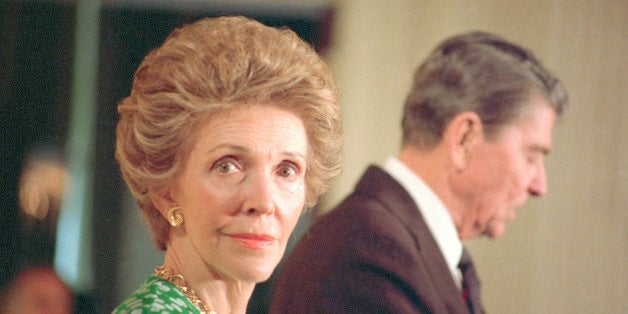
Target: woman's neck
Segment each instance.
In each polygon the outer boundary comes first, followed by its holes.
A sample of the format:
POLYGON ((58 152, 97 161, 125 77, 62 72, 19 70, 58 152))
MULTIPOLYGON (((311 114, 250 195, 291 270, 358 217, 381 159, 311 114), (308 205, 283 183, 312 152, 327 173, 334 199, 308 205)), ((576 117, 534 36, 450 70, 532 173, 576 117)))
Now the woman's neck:
POLYGON ((172 269, 175 274, 180 275, 184 278, 188 285, 210 310, 214 310, 217 314, 228 313, 245 313, 248 302, 249 301, 256 283, 240 281, 233 278, 225 278, 200 259, 200 257, 193 254, 187 254, 178 250, 178 246, 169 243, 164 262, 164 266, 172 269))
POLYGON ((255 284, 240 282, 227 282, 218 280, 214 280, 209 284, 203 286, 207 287, 201 293, 204 299, 206 298, 210 298, 215 311, 220 314, 223 313, 245 313, 248 302, 252 294, 255 284))

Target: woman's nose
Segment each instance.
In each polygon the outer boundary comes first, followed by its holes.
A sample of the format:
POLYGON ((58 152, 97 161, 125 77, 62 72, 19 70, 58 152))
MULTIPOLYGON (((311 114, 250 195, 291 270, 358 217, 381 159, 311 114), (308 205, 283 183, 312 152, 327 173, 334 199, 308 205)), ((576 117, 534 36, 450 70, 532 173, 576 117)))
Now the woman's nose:
POLYGON ((275 187, 271 176, 266 174, 262 174, 250 178, 250 182, 247 182, 247 187, 245 190, 245 201, 243 205, 243 211, 248 215, 259 215, 272 213, 275 209, 275 201, 273 196, 275 195, 275 187))

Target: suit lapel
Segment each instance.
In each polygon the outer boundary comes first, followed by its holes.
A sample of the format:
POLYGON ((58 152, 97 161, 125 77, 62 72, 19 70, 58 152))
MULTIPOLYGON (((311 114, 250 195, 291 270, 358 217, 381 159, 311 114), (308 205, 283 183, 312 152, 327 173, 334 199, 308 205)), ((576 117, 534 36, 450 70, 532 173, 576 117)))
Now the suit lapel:
POLYGON ((423 262, 431 277, 432 282, 443 301, 452 313, 464 313, 468 310, 462 299, 461 294, 454 282, 443 256, 423 218, 417 206, 409 195, 401 185, 385 172, 377 167, 370 166, 356 187, 357 192, 371 195, 382 202, 401 222, 414 237, 423 262))

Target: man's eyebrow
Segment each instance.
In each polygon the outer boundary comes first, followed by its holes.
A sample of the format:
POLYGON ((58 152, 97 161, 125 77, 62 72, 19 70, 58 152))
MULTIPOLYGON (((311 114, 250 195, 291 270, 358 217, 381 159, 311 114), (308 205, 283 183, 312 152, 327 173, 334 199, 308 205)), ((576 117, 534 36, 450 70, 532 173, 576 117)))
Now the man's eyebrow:
POLYGON ((551 150, 551 149, 545 146, 541 145, 532 145, 530 150, 535 151, 541 152, 542 154, 546 156, 550 154, 551 150))

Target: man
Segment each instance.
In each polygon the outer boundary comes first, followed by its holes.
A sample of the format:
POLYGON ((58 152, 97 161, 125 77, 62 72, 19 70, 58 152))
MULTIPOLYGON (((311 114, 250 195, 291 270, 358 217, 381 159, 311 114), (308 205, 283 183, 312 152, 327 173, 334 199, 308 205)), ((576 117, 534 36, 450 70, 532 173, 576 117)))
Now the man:
POLYGON ((440 44, 416 71, 413 86, 406 100, 403 119, 403 143, 399 155, 386 161, 382 167, 372 166, 368 168, 353 192, 334 210, 317 221, 296 247, 287 262, 274 294, 270 312, 315 313, 483 313, 479 295, 479 285, 461 241, 484 235, 495 239, 503 234, 506 223, 514 218, 516 209, 523 206, 529 196, 543 196, 546 192, 546 179, 543 161, 552 146, 552 126, 567 102, 567 95, 559 81, 548 73, 528 50, 489 33, 473 32, 453 37, 440 44))

